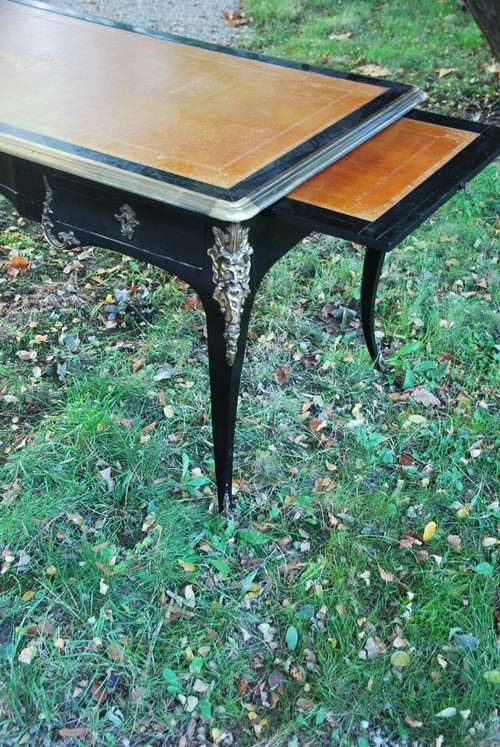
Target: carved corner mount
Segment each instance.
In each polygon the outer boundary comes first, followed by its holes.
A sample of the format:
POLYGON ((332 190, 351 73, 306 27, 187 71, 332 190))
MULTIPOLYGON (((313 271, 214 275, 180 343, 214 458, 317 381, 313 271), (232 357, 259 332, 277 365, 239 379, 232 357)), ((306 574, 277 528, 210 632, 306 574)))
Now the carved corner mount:
POLYGON ((135 229, 141 224, 137 219, 135 211, 131 207, 131 206, 125 203, 120 209, 118 213, 114 216, 121 226, 121 231, 122 235, 129 239, 132 239, 135 229))
POLYGON ((41 221, 42 228, 45 239, 53 246, 58 249, 67 249, 81 246, 81 242, 78 240, 73 231, 67 232, 60 232, 54 235, 54 224, 51 218, 54 213, 54 194, 46 176, 43 177, 46 191, 41 221))
POLYGON ((240 332, 241 317, 245 301, 250 292, 250 279, 251 257, 253 250, 248 241, 248 228, 243 228, 239 223, 232 223, 224 230, 217 227, 213 228, 215 240, 214 246, 207 251, 212 260, 214 289, 213 298, 218 302, 225 320, 226 359, 229 366, 234 364, 240 332))

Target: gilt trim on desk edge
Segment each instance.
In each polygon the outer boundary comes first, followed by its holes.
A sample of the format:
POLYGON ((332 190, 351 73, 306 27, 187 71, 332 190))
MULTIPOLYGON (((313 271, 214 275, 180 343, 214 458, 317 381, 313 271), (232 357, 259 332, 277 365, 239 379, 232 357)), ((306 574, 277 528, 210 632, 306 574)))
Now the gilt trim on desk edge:
POLYGON ((215 240, 214 246, 207 251, 212 260, 214 289, 213 298, 218 302, 225 321, 226 359, 229 366, 234 364, 240 333, 240 324, 244 303, 250 291, 250 279, 251 257, 253 250, 248 240, 249 228, 244 228, 238 223, 233 223, 225 230, 215 227, 213 229, 215 240))

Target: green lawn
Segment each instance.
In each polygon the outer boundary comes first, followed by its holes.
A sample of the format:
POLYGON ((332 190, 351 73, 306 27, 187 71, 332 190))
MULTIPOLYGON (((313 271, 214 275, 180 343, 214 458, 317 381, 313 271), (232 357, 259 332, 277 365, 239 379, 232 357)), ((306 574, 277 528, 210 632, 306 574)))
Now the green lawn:
MULTIPOLYGON (((380 285, 377 318, 379 340, 393 364, 385 375, 372 368, 360 334, 358 308, 362 249, 318 234, 301 243, 266 278, 252 318, 240 400, 235 467, 237 519, 229 521, 215 513, 204 316, 190 288, 158 270, 101 250, 60 252, 46 246, 37 227, 24 224, 3 199, 0 204, 0 745, 155 747, 209 744, 270 747, 412 745, 422 747, 494 746, 498 737, 498 618, 495 601, 498 554, 498 316, 498 164, 493 164, 389 256, 380 285), (114 327, 112 305, 118 298, 121 323, 114 327), (419 389, 436 398, 427 407, 419 401, 419 389), (15 255, 27 260, 16 274, 15 255)), ((431 108, 490 118, 497 74, 475 26, 455 2, 245 0, 254 49, 351 70, 370 64, 390 69, 392 77, 428 87, 431 108)))

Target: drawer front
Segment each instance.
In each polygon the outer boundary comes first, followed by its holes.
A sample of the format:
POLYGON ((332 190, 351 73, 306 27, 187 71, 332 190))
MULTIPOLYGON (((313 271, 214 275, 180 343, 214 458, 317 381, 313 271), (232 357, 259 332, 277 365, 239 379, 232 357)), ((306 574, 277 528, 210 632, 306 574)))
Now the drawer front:
POLYGON ((205 222, 203 218, 194 214, 182 213, 164 205, 137 199, 132 195, 120 193, 109 188, 96 186, 57 175, 46 177, 47 194, 45 210, 54 226, 53 231, 54 235, 73 233, 81 243, 109 246, 110 242, 126 255, 129 249, 144 250, 184 265, 201 269, 204 262, 204 238, 205 222))

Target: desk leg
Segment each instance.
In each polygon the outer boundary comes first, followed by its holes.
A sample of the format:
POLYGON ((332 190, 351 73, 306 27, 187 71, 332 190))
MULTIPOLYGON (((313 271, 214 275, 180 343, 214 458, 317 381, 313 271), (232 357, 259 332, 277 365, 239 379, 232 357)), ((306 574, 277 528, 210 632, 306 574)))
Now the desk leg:
POLYGON ((385 252, 373 249, 366 248, 362 275, 360 308, 362 328, 369 353, 376 366, 381 370, 385 370, 385 366, 374 333, 374 317, 376 296, 380 277, 385 257, 385 252))
POLYGON ((207 253, 212 261, 212 288, 210 294, 203 294, 202 299, 206 313, 208 341, 214 451, 219 510, 231 510, 234 437, 238 396, 249 318, 255 292, 251 290, 252 259, 253 249, 248 240, 249 229, 233 222, 224 228, 213 227, 214 243, 207 253))
POLYGON ((219 511, 230 511, 232 507, 232 481, 235 428, 238 397, 249 319, 253 301, 253 293, 246 301, 240 321, 240 332, 232 364, 228 364, 225 331, 225 321, 217 305, 205 301, 205 309, 207 325, 213 437, 217 491, 219 511))

